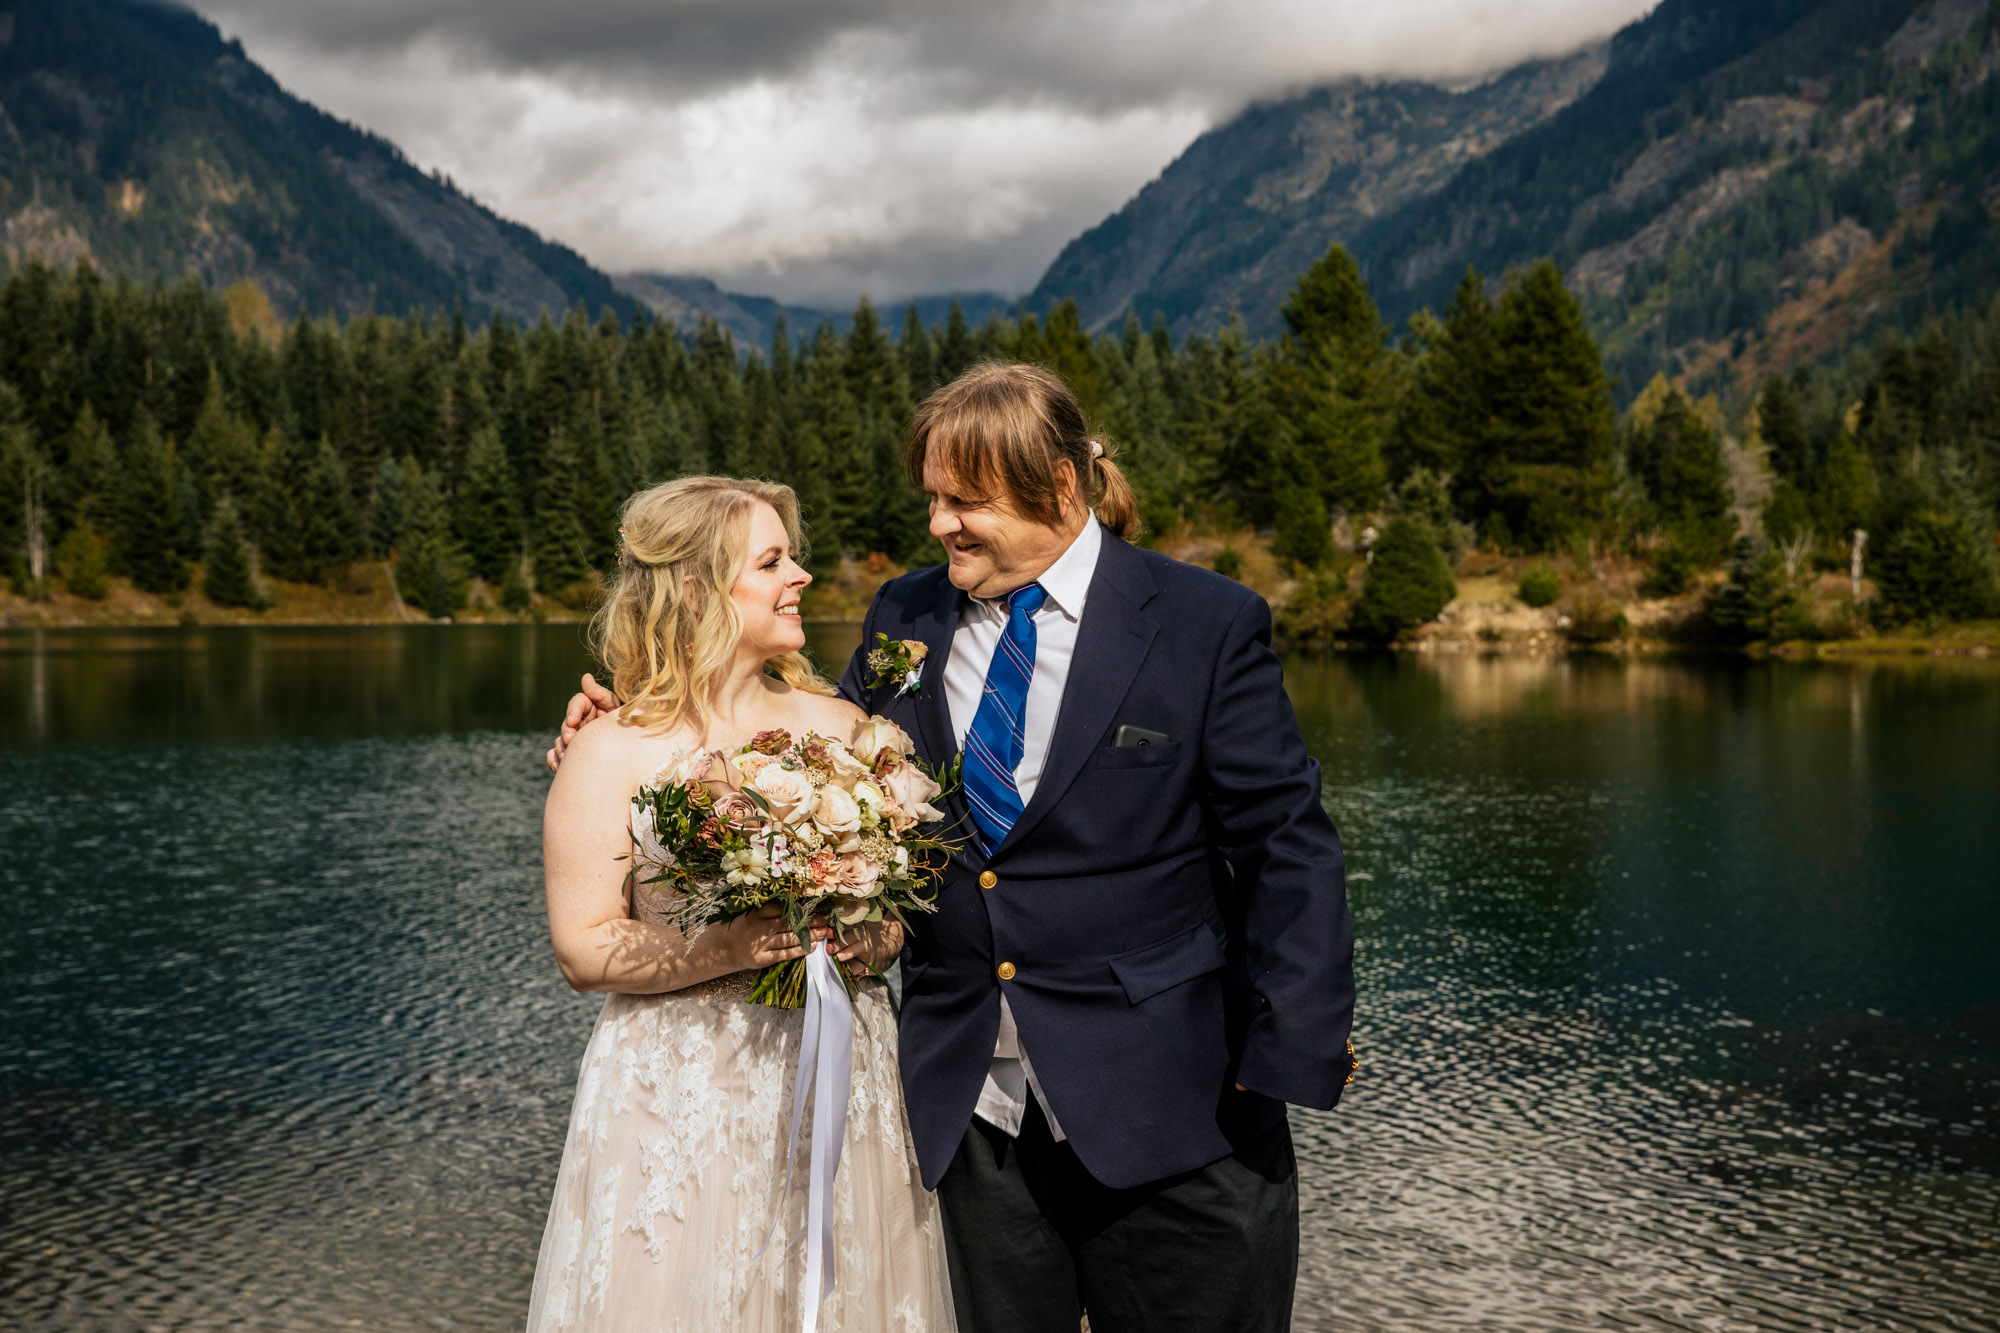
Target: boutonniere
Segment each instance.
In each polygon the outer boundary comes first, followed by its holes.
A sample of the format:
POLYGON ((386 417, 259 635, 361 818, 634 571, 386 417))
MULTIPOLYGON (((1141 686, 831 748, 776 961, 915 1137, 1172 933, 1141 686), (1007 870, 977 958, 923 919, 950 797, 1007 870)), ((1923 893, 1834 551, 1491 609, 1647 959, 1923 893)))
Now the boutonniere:
POLYGON ((877 632, 878 646, 869 651, 866 662, 873 675, 866 688, 874 689, 893 684, 897 685, 897 696, 916 693, 921 689, 920 668, 930 649, 921 641, 908 639, 890 640, 885 634, 877 632))

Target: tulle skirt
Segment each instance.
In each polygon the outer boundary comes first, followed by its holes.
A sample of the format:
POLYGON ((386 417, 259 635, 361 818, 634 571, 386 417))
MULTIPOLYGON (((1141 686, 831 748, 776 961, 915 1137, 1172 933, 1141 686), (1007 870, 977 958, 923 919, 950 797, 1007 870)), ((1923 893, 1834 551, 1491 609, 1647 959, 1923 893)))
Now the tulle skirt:
MULTIPOLYGON (((531 1333, 578 1330, 665 1333, 798 1329, 804 1315, 806 1244, 790 1244, 805 1224, 809 1109, 789 1196, 780 1203, 803 1012, 742 1003, 749 973, 677 993, 608 998, 584 1054, 562 1161, 540 1253, 527 1326, 531 1333)), ((870 981, 856 998, 853 1087, 834 1204, 837 1287, 821 1308, 820 1328, 848 1333, 946 1333, 955 1330, 936 1198, 923 1187, 905 1118, 896 1057, 896 1022, 882 984, 870 981)))

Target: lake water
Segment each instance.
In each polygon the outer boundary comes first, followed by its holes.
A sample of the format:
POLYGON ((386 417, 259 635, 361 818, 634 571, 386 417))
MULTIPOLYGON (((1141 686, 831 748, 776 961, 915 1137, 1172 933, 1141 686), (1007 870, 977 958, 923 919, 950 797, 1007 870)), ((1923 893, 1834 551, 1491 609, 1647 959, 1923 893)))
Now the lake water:
MULTIPOLYGON (((1286 675, 1350 854, 1359 942, 1361 1075, 1336 1113, 1295 1112, 1306 1211, 1297 1326, 1303 1329, 1994 1329, 2000 1317, 2000 670, 1968 662, 1876 666, 1449 657, 1296 659, 1286 675)), ((0 1328, 518 1328, 582 1043, 600 1000, 570 994, 549 958, 539 899, 540 751, 586 655, 574 626, 0 634, 0 1328)), ((824 658, 844 658, 853 628, 813 627, 824 658)))

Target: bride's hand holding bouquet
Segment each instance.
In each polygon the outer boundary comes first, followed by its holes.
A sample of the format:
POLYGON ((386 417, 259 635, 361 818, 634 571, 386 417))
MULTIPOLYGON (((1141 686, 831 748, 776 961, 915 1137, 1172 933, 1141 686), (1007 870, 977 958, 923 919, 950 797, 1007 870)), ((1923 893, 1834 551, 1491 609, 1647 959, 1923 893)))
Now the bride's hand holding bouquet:
POLYGON ((784 730, 764 731, 731 752, 710 750, 679 753, 644 783, 633 797, 631 876, 634 892, 651 894, 651 905, 691 938, 716 925, 748 932, 754 961, 768 959, 749 997, 751 1001, 790 1009, 804 1002, 806 967, 800 956, 780 958, 787 936, 808 952, 819 938, 839 957, 875 973, 895 956, 911 914, 936 910, 931 896, 952 845, 931 831, 945 816, 933 804, 943 787, 916 759, 910 738, 885 718, 863 720, 847 744, 812 732, 796 738, 784 730))

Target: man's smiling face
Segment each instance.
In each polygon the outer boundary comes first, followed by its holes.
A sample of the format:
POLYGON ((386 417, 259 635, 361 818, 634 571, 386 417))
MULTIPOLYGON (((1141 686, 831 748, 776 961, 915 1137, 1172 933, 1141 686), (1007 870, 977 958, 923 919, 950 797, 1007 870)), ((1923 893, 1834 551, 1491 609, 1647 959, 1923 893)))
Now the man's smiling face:
POLYGON ((1020 515, 1004 496, 967 498, 934 458, 925 460, 924 488, 929 497, 930 531, 942 543, 949 565, 949 577, 954 586, 975 597, 987 599, 1004 596, 1038 578, 1058 558, 1075 537, 1075 532, 1056 529, 1020 515))

